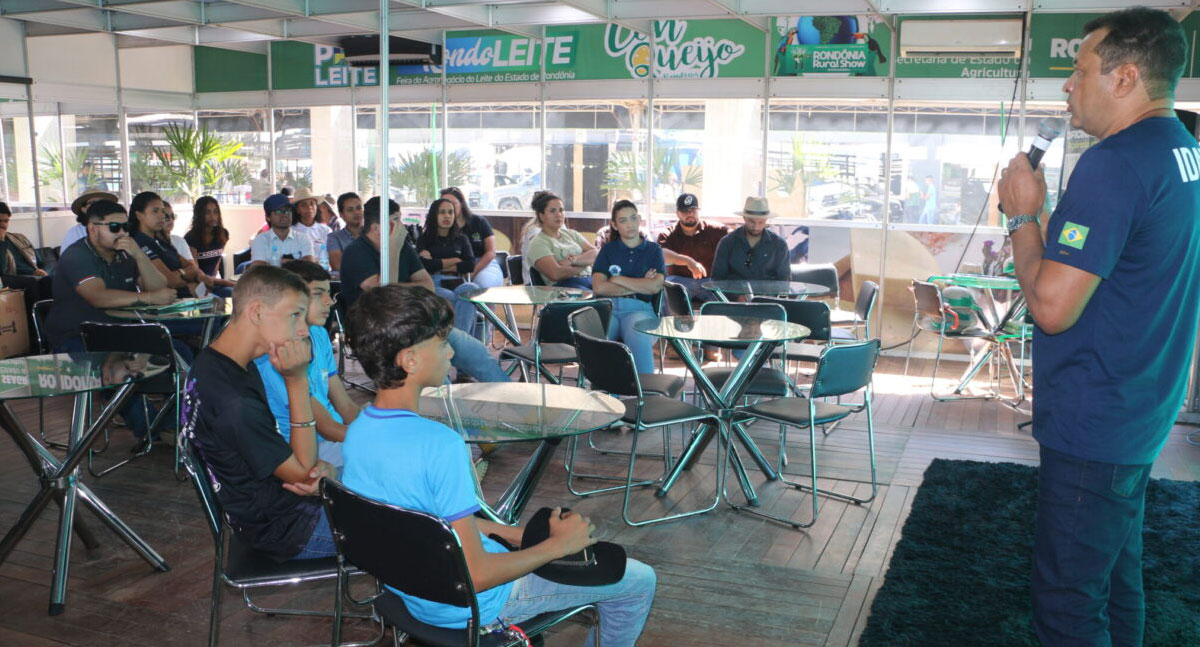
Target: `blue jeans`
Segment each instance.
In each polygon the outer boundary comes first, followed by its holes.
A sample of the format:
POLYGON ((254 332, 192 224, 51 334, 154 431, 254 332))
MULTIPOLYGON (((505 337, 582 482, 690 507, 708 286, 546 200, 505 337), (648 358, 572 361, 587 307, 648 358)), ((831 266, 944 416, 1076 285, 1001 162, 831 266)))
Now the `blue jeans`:
POLYGON ((459 296, 467 291, 478 289, 479 285, 466 281, 452 290, 441 286, 442 281, 454 277, 438 274, 433 277, 436 293, 446 299, 452 304, 455 315, 455 327, 469 334, 473 333, 477 311, 473 303, 459 296))
POLYGON ((470 376, 481 382, 511 382, 510 376, 501 369, 499 364, 483 343, 455 327, 449 333, 448 340, 454 353, 451 363, 457 370, 470 376))
POLYGON ((486 288, 497 287, 503 285, 503 273, 497 259, 493 259, 488 265, 481 270, 473 274, 471 281, 481 288, 486 288))
POLYGON ((1142 645, 1145 613, 1142 579, 1142 543, 1145 496, 1151 465, 1118 465, 1080 459, 1042 446, 1036 531, 1031 585, 1034 629, 1043 644, 1058 647, 1093 646, 1136 647, 1142 645))
MULTIPOLYGON (((642 632, 654 598, 656 583, 656 574, 650 566, 633 559, 628 559, 624 577, 618 583, 602 586, 573 586, 556 583, 532 574, 516 579, 500 615, 506 621, 519 626, 521 622, 542 613, 561 610, 596 602, 600 612, 601 644, 605 647, 632 647, 642 632)), ((585 647, 592 647, 595 638, 590 634, 585 647)))
POLYGON ((718 301, 719 299, 714 293, 700 286, 710 278, 698 279, 689 277, 675 276, 668 276, 665 280, 682 285, 687 289, 689 297, 693 302, 703 303, 713 301, 718 301))
POLYGON ((559 287, 568 287, 589 290, 593 289, 590 277, 574 276, 554 283, 554 286, 559 287))
POLYGON ((651 304, 636 298, 624 297, 612 298, 613 306, 612 318, 607 333, 608 340, 620 340, 631 350, 638 373, 646 374, 655 372, 653 347, 655 338, 636 330, 635 323, 656 317, 651 304))
POLYGON ((318 508, 319 519, 307 544, 293 559, 313 559, 334 556, 338 553, 332 535, 330 524, 323 508, 318 508))

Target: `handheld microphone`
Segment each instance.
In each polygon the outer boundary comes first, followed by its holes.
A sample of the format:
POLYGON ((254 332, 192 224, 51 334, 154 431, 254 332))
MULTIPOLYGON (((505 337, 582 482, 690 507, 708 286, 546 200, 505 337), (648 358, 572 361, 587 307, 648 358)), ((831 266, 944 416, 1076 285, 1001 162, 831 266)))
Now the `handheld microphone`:
MULTIPOLYGON (((1043 119, 1039 124, 1037 132, 1027 154, 1032 169, 1036 171, 1044 155, 1050 147, 1054 139, 1062 134, 1065 124, 1061 118, 1051 117, 1043 119)), ((999 212, 1006 213, 1003 204, 999 204, 999 212)))

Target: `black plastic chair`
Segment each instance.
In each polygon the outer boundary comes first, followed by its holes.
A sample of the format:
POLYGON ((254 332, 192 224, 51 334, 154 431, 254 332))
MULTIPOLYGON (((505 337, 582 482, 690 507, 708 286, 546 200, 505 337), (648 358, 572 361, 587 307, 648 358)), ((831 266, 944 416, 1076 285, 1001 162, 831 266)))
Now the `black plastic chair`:
POLYGON ((534 286, 549 286, 549 283, 538 269, 531 264, 528 268, 530 284, 534 286))
MULTIPOLYGON (((104 445, 98 450, 89 450, 87 463, 89 472, 95 477, 101 477, 139 457, 149 454, 154 444, 153 436, 170 419, 169 415, 174 412, 173 421, 177 435, 180 428, 180 406, 184 374, 175 352, 169 330, 160 323, 115 323, 83 322, 79 329, 85 350, 89 352, 109 352, 142 353, 163 357, 169 362, 168 369, 156 376, 137 384, 133 393, 145 396, 149 395, 166 396, 155 418, 149 422, 146 438, 131 456, 97 472, 93 464, 94 457, 108 449, 109 441, 106 428, 104 445)), ((175 445, 175 472, 178 477, 182 475, 182 463, 178 436, 175 445)))
POLYGON ((801 282, 820 285, 829 289, 829 293, 819 298, 830 298, 836 306, 840 301, 840 282, 837 268, 832 264, 799 264, 791 266, 791 280, 795 282, 801 282))
POLYGON ((509 256, 509 253, 505 251, 498 251, 495 253, 497 262, 501 270, 503 279, 508 282, 510 276, 507 260, 509 256))
MULTIPOLYGON (((722 315, 732 317, 752 317, 775 320, 787 320, 786 311, 779 305, 772 303, 750 303, 713 301, 701 304, 700 315, 722 315)), ((746 396, 770 396, 783 397, 793 392, 794 385, 784 370, 764 365, 751 379, 745 392, 746 396)), ((721 390, 736 368, 731 366, 705 368, 703 372, 717 390, 721 390)), ((723 343, 712 345, 722 348, 733 350, 743 350, 749 347, 747 343, 723 343)))
POLYGON ((860 287, 856 298, 854 310, 850 312, 835 310, 831 312, 831 324, 836 327, 831 331, 831 337, 835 342, 844 341, 853 341, 871 338, 870 327, 870 321, 876 304, 879 286, 874 281, 863 281, 860 287), (860 325, 864 330, 861 338, 857 335, 860 325), (852 327, 849 331, 846 327, 852 327))
POLYGON ((864 342, 831 346, 822 353, 808 398, 780 398, 761 402, 738 410, 738 421, 765 420, 780 424, 779 449, 779 465, 780 481, 795 488, 809 492, 812 496, 812 518, 805 523, 768 514, 755 509, 728 501, 734 508, 790 525, 797 529, 809 527, 815 523, 819 513, 818 494, 858 504, 864 504, 873 500, 878 492, 873 432, 871 380, 880 349, 880 340, 874 339, 864 342), (818 477, 815 429, 817 425, 829 425, 865 409, 867 419, 867 435, 869 454, 871 495, 865 499, 818 488, 818 477), (785 479, 783 470, 786 465, 786 431, 789 426, 807 427, 809 433, 811 481, 808 485, 785 479), (853 393, 864 390, 864 403, 853 405, 819 402, 818 398, 831 398, 853 393))
MULTIPOLYGON (((388 589, 368 600, 384 623, 393 627, 397 644, 401 641, 400 633, 430 647, 505 647, 525 644, 523 639, 507 639, 493 632, 480 636, 480 627, 493 619, 480 618, 476 592, 458 535, 446 521, 428 514, 372 500, 353 492, 337 481, 326 478, 320 484, 323 501, 337 547, 338 593, 334 622, 333 643, 340 640, 342 599, 350 569, 357 568, 373 576, 388 589), (471 617, 464 629, 450 629, 427 624, 412 616, 401 597, 389 589, 434 602, 469 608, 471 617)), ((561 622, 584 612, 592 614, 595 631, 599 630, 599 613, 595 605, 588 604, 539 615, 520 624, 526 636, 536 636, 561 622)))
MULTIPOLYGON (((720 417, 706 410, 681 400, 660 395, 646 393, 641 384, 631 352, 625 344, 596 337, 576 331, 573 335, 579 353, 581 374, 588 380, 589 387, 624 397, 625 412, 620 421, 633 427, 627 472, 623 484, 581 492, 571 489, 574 494, 584 496, 620 490, 624 491, 622 518, 629 526, 640 526, 692 516, 710 511, 719 503, 723 488, 725 468, 721 453, 723 447, 727 448, 728 434, 720 417), (659 484, 671 470, 674 464, 671 450, 669 426, 692 422, 703 422, 717 427, 720 440, 717 453, 718 462, 714 470, 716 484, 713 501, 704 508, 642 520, 631 520, 629 510, 632 488, 659 484), (663 430, 663 475, 655 480, 634 481, 633 476, 637 453, 638 439, 642 431, 659 427, 663 430)), ((576 443, 572 442, 568 450, 568 485, 574 475, 573 467, 576 443)))
MULTIPOLYGON (((261 554, 243 542, 230 528, 213 484, 215 479, 204 466, 193 447, 185 446, 182 451, 182 460, 199 498, 207 526, 212 535, 215 548, 212 588, 210 599, 209 646, 216 647, 219 643, 220 612, 222 584, 241 590, 245 606, 258 613, 269 614, 334 617, 336 612, 295 609, 263 608, 251 600, 250 593, 252 589, 286 586, 333 579, 339 577, 339 566, 335 557, 278 562, 261 554)), ((340 647, 353 647, 376 644, 382 636, 382 625, 380 635, 372 641, 345 644, 340 647)), ((348 574, 358 574, 362 571, 348 571, 348 574)), ((339 606, 336 617, 341 617, 341 610, 339 606)), ((364 614, 359 614, 354 617, 371 617, 364 614)))
POLYGON ((233 254, 232 260, 235 274, 239 274, 238 268, 242 266, 245 263, 250 261, 252 257, 251 248, 247 247, 245 249, 238 251, 233 254))
POLYGON ((818 361, 822 352, 830 344, 831 334, 830 308, 827 303, 820 301, 798 300, 773 297, 755 297, 752 302, 759 303, 775 304, 783 308, 787 321, 808 328, 810 332, 803 342, 785 344, 779 352, 785 361, 814 363, 818 361))
POLYGON ((52 275, 57 266, 59 258, 58 248, 54 247, 43 247, 35 250, 35 256, 37 261, 41 264, 41 268, 52 275))
POLYGON ((506 269, 506 277, 512 285, 524 285, 523 264, 523 256, 519 254, 514 254, 507 257, 504 265, 506 269))
POLYGON ((568 320, 570 314, 582 308, 595 307, 604 322, 611 318, 612 302, 606 299, 591 300, 550 302, 543 307, 534 331, 534 339, 531 343, 506 347, 499 352, 499 361, 515 361, 520 366, 524 380, 529 381, 526 365, 533 365, 535 375, 544 375, 555 383, 560 383, 561 379, 547 369, 546 365, 564 366, 578 361, 568 320))

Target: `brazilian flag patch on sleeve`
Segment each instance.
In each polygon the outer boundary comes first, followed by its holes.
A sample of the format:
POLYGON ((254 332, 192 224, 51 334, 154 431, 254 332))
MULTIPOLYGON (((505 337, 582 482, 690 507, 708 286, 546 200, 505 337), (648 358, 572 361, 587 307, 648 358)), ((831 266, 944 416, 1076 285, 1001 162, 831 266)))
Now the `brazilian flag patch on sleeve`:
POLYGON ((1087 236, 1089 232, 1089 227, 1067 221, 1063 227, 1057 242, 1060 244, 1074 248, 1078 250, 1082 250, 1085 244, 1087 236))

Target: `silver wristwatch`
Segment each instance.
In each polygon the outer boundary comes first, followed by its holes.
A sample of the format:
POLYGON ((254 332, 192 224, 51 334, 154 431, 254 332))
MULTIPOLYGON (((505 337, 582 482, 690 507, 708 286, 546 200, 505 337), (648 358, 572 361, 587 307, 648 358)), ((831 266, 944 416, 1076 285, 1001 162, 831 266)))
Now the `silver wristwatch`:
POLYGON ((1033 215, 1016 215, 1008 218, 1007 225, 1007 231, 1009 236, 1010 236, 1021 227, 1027 223, 1032 222, 1036 224, 1038 220, 1037 216, 1033 215))

